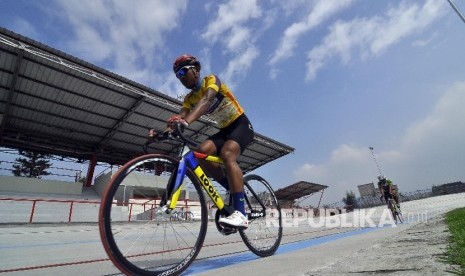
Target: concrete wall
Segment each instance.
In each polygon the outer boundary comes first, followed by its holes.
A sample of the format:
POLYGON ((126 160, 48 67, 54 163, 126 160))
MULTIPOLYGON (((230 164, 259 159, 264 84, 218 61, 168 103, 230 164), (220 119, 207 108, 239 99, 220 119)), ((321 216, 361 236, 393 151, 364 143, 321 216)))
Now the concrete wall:
POLYGON ((45 194, 57 194, 76 195, 80 195, 82 192, 82 188, 83 184, 79 182, 72 182, 52 180, 46 180, 34 178, 21 177, 9 176, 0 176, 0 192, 24 193, 45 194))
POLYGON ((112 174, 112 172, 108 172, 110 173, 103 174, 95 178, 93 188, 96 193, 100 196, 102 196, 107 184, 108 184, 111 178, 112 174))
MULTIPOLYGON (((22 177, 4 176, 0 176, 0 194, 7 199, 0 200, 0 223, 26 223, 30 222, 32 213, 32 223, 43 223, 68 222, 71 214, 71 222, 97 222, 100 203, 100 197, 103 193, 112 176, 112 172, 101 175, 95 179, 94 185, 90 188, 83 188, 81 183, 36 179, 22 177)), ((121 202, 127 202, 132 196, 132 189, 139 187, 147 187, 164 189, 166 186, 166 177, 160 177, 148 174, 136 173, 132 173, 126 178, 122 189, 126 188, 121 194, 121 202)), ((133 218, 136 219, 137 215, 144 212, 143 206, 134 205, 132 206, 122 204, 119 206, 115 206, 112 215, 112 219, 116 221, 128 221, 131 206, 133 218)), ((196 214, 201 212, 198 210, 198 203, 193 203, 193 206, 188 209, 196 214)), ((145 203, 147 200, 143 200, 137 203, 145 203)), ((131 202, 137 202, 137 200, 132 199, 131 202)), ((180 198, 184 198, 183 193, 180 198)))
MULTIPOLYGON (((156 176, 152 174, 136 173, 131 173, 127 175, 122 184, 122 186, 133 187, 147 187, 165 189, 167 182, 167 176, 156 176)), ((93 188, 98 195, 102 196, 108 184, 113 176, 117 172, 108 172, 110 173, 103 174, 96 178, 94 182, 93 188)), ((187 193, 187 198, 190 196, 187 193)))

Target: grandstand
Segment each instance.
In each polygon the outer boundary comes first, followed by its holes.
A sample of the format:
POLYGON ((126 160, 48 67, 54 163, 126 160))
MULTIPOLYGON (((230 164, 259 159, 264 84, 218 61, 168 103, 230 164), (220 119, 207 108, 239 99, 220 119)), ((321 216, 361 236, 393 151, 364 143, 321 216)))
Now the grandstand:
MULTIPOLYGON (((149 128, 164 129, 166 120, 170 115, 179 111, 181 102, 162 93, 149 88, 45 45, 0 27, 0 146, 17 149, 29 150, 90 161, 85 186, 90 186, 94 177, 93 173, 97 162, 103 162, 113 165, 120 165, 132 158, 141 154, 149 128)), ((240 165, 245 172, 249 172, 267 163, 293 152, 294 148, 257 133, 255 138, 239 159, 240 165)), ((218 130, 217 126, 205 116, 191 124, 185 133, 197 141, 201 141, 218 130)), ((172 142, 155 144, 150 150, 176 156, 181 146, 172 142)))
MULTIPOLYGON (((42 204, 70 204, 68 217, 64 221, 71 221, 73 204, 83 202, 83 191, 89 192, 91 187, 97 197, 102 194, 103 189, 101 185, 94 185, 94 172, 97 162, 103 162, 116 167, 141 154, 142 146, 145 142, 149 128, 164 129, 166 118, 173 113, 177 113, 181 105, 179 100, 91 64, 43 44, 0 27, 0 146, 11 149, 29 150, 63 157, 89 161, 85 182, 66 183, 48 180, 17 178, 0 178, 0 194, 4 195, 2 203, 29 203, 33 205, 26 208, 30 214, 29 221, 34 221, 33 216, 42 204), (16 195, 14 199, 8 196, 16 195)), ((294 148, 274 140, 257 132, 253 141, 238 160, 243 172, 250 172, 274 160, 293 152, 294 148)), ((186 134, 198 142, 218 131, 217 126, 205 116, 186 129, 186 134)), ((173 142, 155 144, 150 150, 174 156, 180 151, 180 145, 173 142)), ((103 176, 107 181, 113 172, 108 172, 103 176)), ((7 207, 2 212, 9 212, 7 207)))

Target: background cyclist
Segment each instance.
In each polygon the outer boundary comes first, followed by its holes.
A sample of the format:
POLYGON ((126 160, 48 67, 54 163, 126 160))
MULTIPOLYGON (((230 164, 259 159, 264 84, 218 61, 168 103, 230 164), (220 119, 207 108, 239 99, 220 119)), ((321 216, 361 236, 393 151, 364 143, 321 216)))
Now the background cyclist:
POLYGON ((400 208, 399 200, 397 191, 397 187, 395 186, 391 180, 382 175, 378 176, 378 186, 381 196, 380 198, 382 201, 383 197, 387 205, 388 199, 393 198, 398 208, 400 208))
POLYGON ((187 88, 191 90, 185 97, 179 114, 172 115, 168 120, 168 127, 173 128, 175 123, 181 123, 187 126, 198 119, 203 115, 207 115, 219 125, 220 131, 209 137, 199 145, 198 151, 210 155, 217 155, 223 158, 226 175, 219 163, 203 162, 202 167, 209 176, 213 178, 231 193, 233 200, 233 206, 235 210, 229 217, 219 219, 219 222, 235 227, 248 228, 248 220, 245 215, 244 194, 243 173, 238 164, 237 159, 254 137, 254 132, 250 122, 236 98, 225 83, 217 76, 212 74, 202 77, 200 76, 201 64, 195 56, 185 54, 178 57, 173 64, 173 70, 180 82, 187 88))

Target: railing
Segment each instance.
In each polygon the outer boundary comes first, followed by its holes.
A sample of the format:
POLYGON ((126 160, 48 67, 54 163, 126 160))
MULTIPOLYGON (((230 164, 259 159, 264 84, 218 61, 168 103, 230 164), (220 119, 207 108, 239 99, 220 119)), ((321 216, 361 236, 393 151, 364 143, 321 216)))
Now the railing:
MULTIPOLYGON (((0 197, 0 223, 48 223, 65 222, 69 223, 76 222, 98 222, 98 213, 101 202, 96 200, 41 199, 0 197)), ((130 202, 114 202, 114 207, 126 207, 121 211, 121 221, 145 220, 154 218, 154 211, 159 202, 160 198, 154 198, 153 200, 141 202, 137 199, 131 199, 130 202)), ((186 200, 178 206, 185 211, 195 211, 200 206, 199 202, 186 200)))
MULTIPOLYGON (((13 198, 0 198, 1 210, 0 209, 1 215, 0 222, 26 222, 30 223, 39 222, 67 222, 69 223, 73 221, 73 213, 75 210, 75 205, 82 204, 94 205, 95 208, 101 201, 81 200, 48 199, 13 198), (48 221, 33 220, 39 211, 40 215, 44 215, 49 218, 48 221), (30 210, 27 212, 27 206, 17 203, 30 203, 30 210), (42 214, 42 212, 37 210, 38 206, 42 209, 46 210, 47 214, 42 214), (55 208, 57 203, 59 207, 67 205, 66 209, 58 208, 55 208), (63 210, 67 210, 65 219, 62 218, 64 214, 63 210)), ((97 221, 97 217, 92 221, 97 221)))

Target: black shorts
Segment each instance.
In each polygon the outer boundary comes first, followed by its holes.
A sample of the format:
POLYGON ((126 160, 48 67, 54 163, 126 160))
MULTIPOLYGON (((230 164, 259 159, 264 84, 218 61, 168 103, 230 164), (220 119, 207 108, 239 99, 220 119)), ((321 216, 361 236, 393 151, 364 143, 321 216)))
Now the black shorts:
POLYGON ((216 155, 219 155, 223 146, 227 140, 231 140, 235 141, 239 144, 241 149, 242 154, 249 143, 253 140, 254 136, 254 131, 252 126, 249 120, 245 114, 244 113, 228 126, 222 129, 218 132, 207 139, 212 140, 216 147, 217 151, 216 155))

